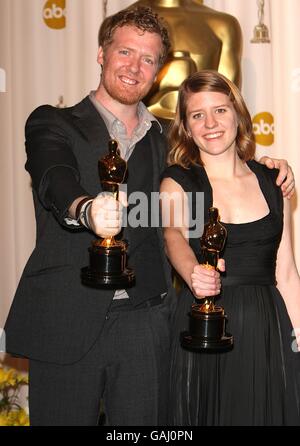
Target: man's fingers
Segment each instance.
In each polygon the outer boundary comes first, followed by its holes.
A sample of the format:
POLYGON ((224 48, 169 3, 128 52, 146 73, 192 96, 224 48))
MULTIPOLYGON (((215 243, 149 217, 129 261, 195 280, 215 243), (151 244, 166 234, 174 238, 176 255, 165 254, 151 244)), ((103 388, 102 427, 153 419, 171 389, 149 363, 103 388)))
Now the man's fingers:
POLYGON ((125 191, 120 190, 118 195, 118 199, 122 206, 124 207, 128 207, 127 194, 125 191))
POLYGON ((106 192, 98 195, 98 205, 105 209, 111 209, 122 210, 123 207, 127 207, 128 205, 127 198, 127 194, 123 191, 119 191, 118 195, 118 199, 116 199, 114 195, 111 193, 106 192))
POLYGON ((282 159, 273 159, 274 167, 280 170, 276 180, 276 185, 281 186, 285 180, 288 185, 290 182, 293 178, 293 174, 286 160, 282 159))
POLYGON ((259 163, 265 164, 266 166, 270 168, 274 168, 275 167, 275 163, 274 163, 273 159, 270 158, 266 156, 264 156, 260 158, 259 163))
POLYGON ((94 232, 99 236, 105 238, 105 237, 109 237, 117 235, 120 231, 121 229, 121 225, 120 220, 113 219, 109 219, 97 218, 94 223, 95 225, 95 230, 94 232))
POLYGON ((109 237, 117 235, 120 231, 122 226, 122 206, 120 202, 116 199, 112 193, 106 192, 102 192, 93 200, 90 212, 90 220, 91 228, 95 234, 101 237, 109 237))
POLYGON ((104 227, 111 227, 112 223, 114 227, 118 226, 116 225, 121 226, 122 220, 122 213, 118 211, 110 210, 106 210, 102 209, 101 211, 97 213, 94 217, 94 221, 96 226, 99 227, 103 226, 104 227))
POLYGON ((100 214, 102 219, 106 220, 104 221, 113 220, 120 221, 122 218, 122 213, 121 211, 106 209, 108 210, 103 209, 100 214))
POLYGON ((285 159, 272 159, 266 156, 262 156, 264 157, 260 158, 259 162, 264 164, 269 168, 274 168, 279 169, 279 173, 276 180, 276 184, 279 186, 283 186, 283 191, 288 187, 289 187, 291 183, 294 179, 294 176, 292 170, 285 159))
POLYGON ((105 210, 118 211, 120 208, 120 202, 118 201, 113 197, 106 197, 103 202, 101 207, 105 210))
POLYGON ((105 230, 102 230, 98 232, 96 232, 96 235, 102 238, 114 237, 115 236, 120 232, 118 229, 113 228, 109 229, 110 228, 105 228, 105 230))
POLYGON ((284 197, 288 197, 289 198, 294 195, 295 189, 295 181, 293 180, 290 184, 289 186, 285 186, 285 184, 284 183, 281 187, 282 191, 284 197))

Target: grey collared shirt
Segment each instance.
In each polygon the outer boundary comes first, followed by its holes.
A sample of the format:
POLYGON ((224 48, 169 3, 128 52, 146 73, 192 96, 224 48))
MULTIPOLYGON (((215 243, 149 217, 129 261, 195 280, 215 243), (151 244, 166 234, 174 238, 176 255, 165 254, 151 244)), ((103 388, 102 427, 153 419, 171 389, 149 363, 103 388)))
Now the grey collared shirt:
POLYGON ((132 153, 136 144, 143 138, 151 127, 153 122, 157 122, 159 126, 161 134, 163 132, 162 127, 158 120, 150 113, 145 105, 141 101, 138 106, 138 114, 139 122, 137 126, 130 137, 127 136, 127 131, 125 125, 98 101, 95 96, 96 91, 91 91, 89 97, 91 101, 104 121, 111 138, 118 141, 121 157, 127 161, 132 153))
MULTIPOLYGON (((95 96, 96 91, 91 91, 89 97, 92 103, 104 121, 111 138, 117 140, 121 157, 127 161, 130 157, 137 143, 142 140, 151 127, 154 121, 158 123, 161 134, 163 131, 162 126, 156 118, 150 113, 145 105, 141 101, 138 106, 138 115, 139 121, 137 126, 130 137, 128 137, 125 124, 121 121, 100 103, 97 100, 95 96)), ((128 298, 128 293, 124 290, 117 290, 114 295, 114 299, 121 299, 128 298)))

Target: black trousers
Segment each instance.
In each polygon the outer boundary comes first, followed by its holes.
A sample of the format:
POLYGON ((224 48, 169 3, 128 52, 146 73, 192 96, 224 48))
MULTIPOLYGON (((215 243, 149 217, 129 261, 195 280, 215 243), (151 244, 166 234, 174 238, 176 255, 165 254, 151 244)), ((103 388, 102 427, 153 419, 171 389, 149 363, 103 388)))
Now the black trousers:
POLYGON ((134 309, 129 302, 124 303, 114 302, 108 315, 101 334, 92 348, 83 359, 73 365, 59 365, 40 362, 33 360, 29 360, 29 400, 30 422, 31 426, 89 426, 98 424, 101 398, 103 400, 107 426, 153 426, 167 424, 167 396, 169 377, 169 346, 170 342, 169 325, 169 310, 163 303, 155 306, 138 309, 134 309))

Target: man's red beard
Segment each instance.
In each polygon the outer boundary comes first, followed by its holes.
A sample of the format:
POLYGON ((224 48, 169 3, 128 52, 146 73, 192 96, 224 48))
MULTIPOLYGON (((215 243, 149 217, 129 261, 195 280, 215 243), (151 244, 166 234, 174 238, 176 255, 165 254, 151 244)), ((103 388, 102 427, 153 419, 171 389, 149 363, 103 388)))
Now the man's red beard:
POLYGON ((102 79, 101 81, 103 86, 110 97, 124 105, 132 105, 136 104, 140 101, 146 96, 150 89, 151 85, 145 88, 140 89, 138 85, 130 91, 130 86, 127 90, 125 84, 123 88, 119 88, 115 86, 112 82, 107 82, 105 74, 102 74, 102 79))

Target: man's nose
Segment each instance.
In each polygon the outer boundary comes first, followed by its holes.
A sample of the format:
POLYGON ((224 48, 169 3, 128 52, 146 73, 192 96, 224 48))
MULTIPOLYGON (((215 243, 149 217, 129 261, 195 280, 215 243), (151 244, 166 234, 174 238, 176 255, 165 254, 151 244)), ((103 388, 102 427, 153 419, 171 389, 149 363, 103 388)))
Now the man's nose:
POLYGON ((138 57, 134 57, 130 60, 129 67, 130 71, 133 73, 138 73, 140 69, 140 59, 138 57))

